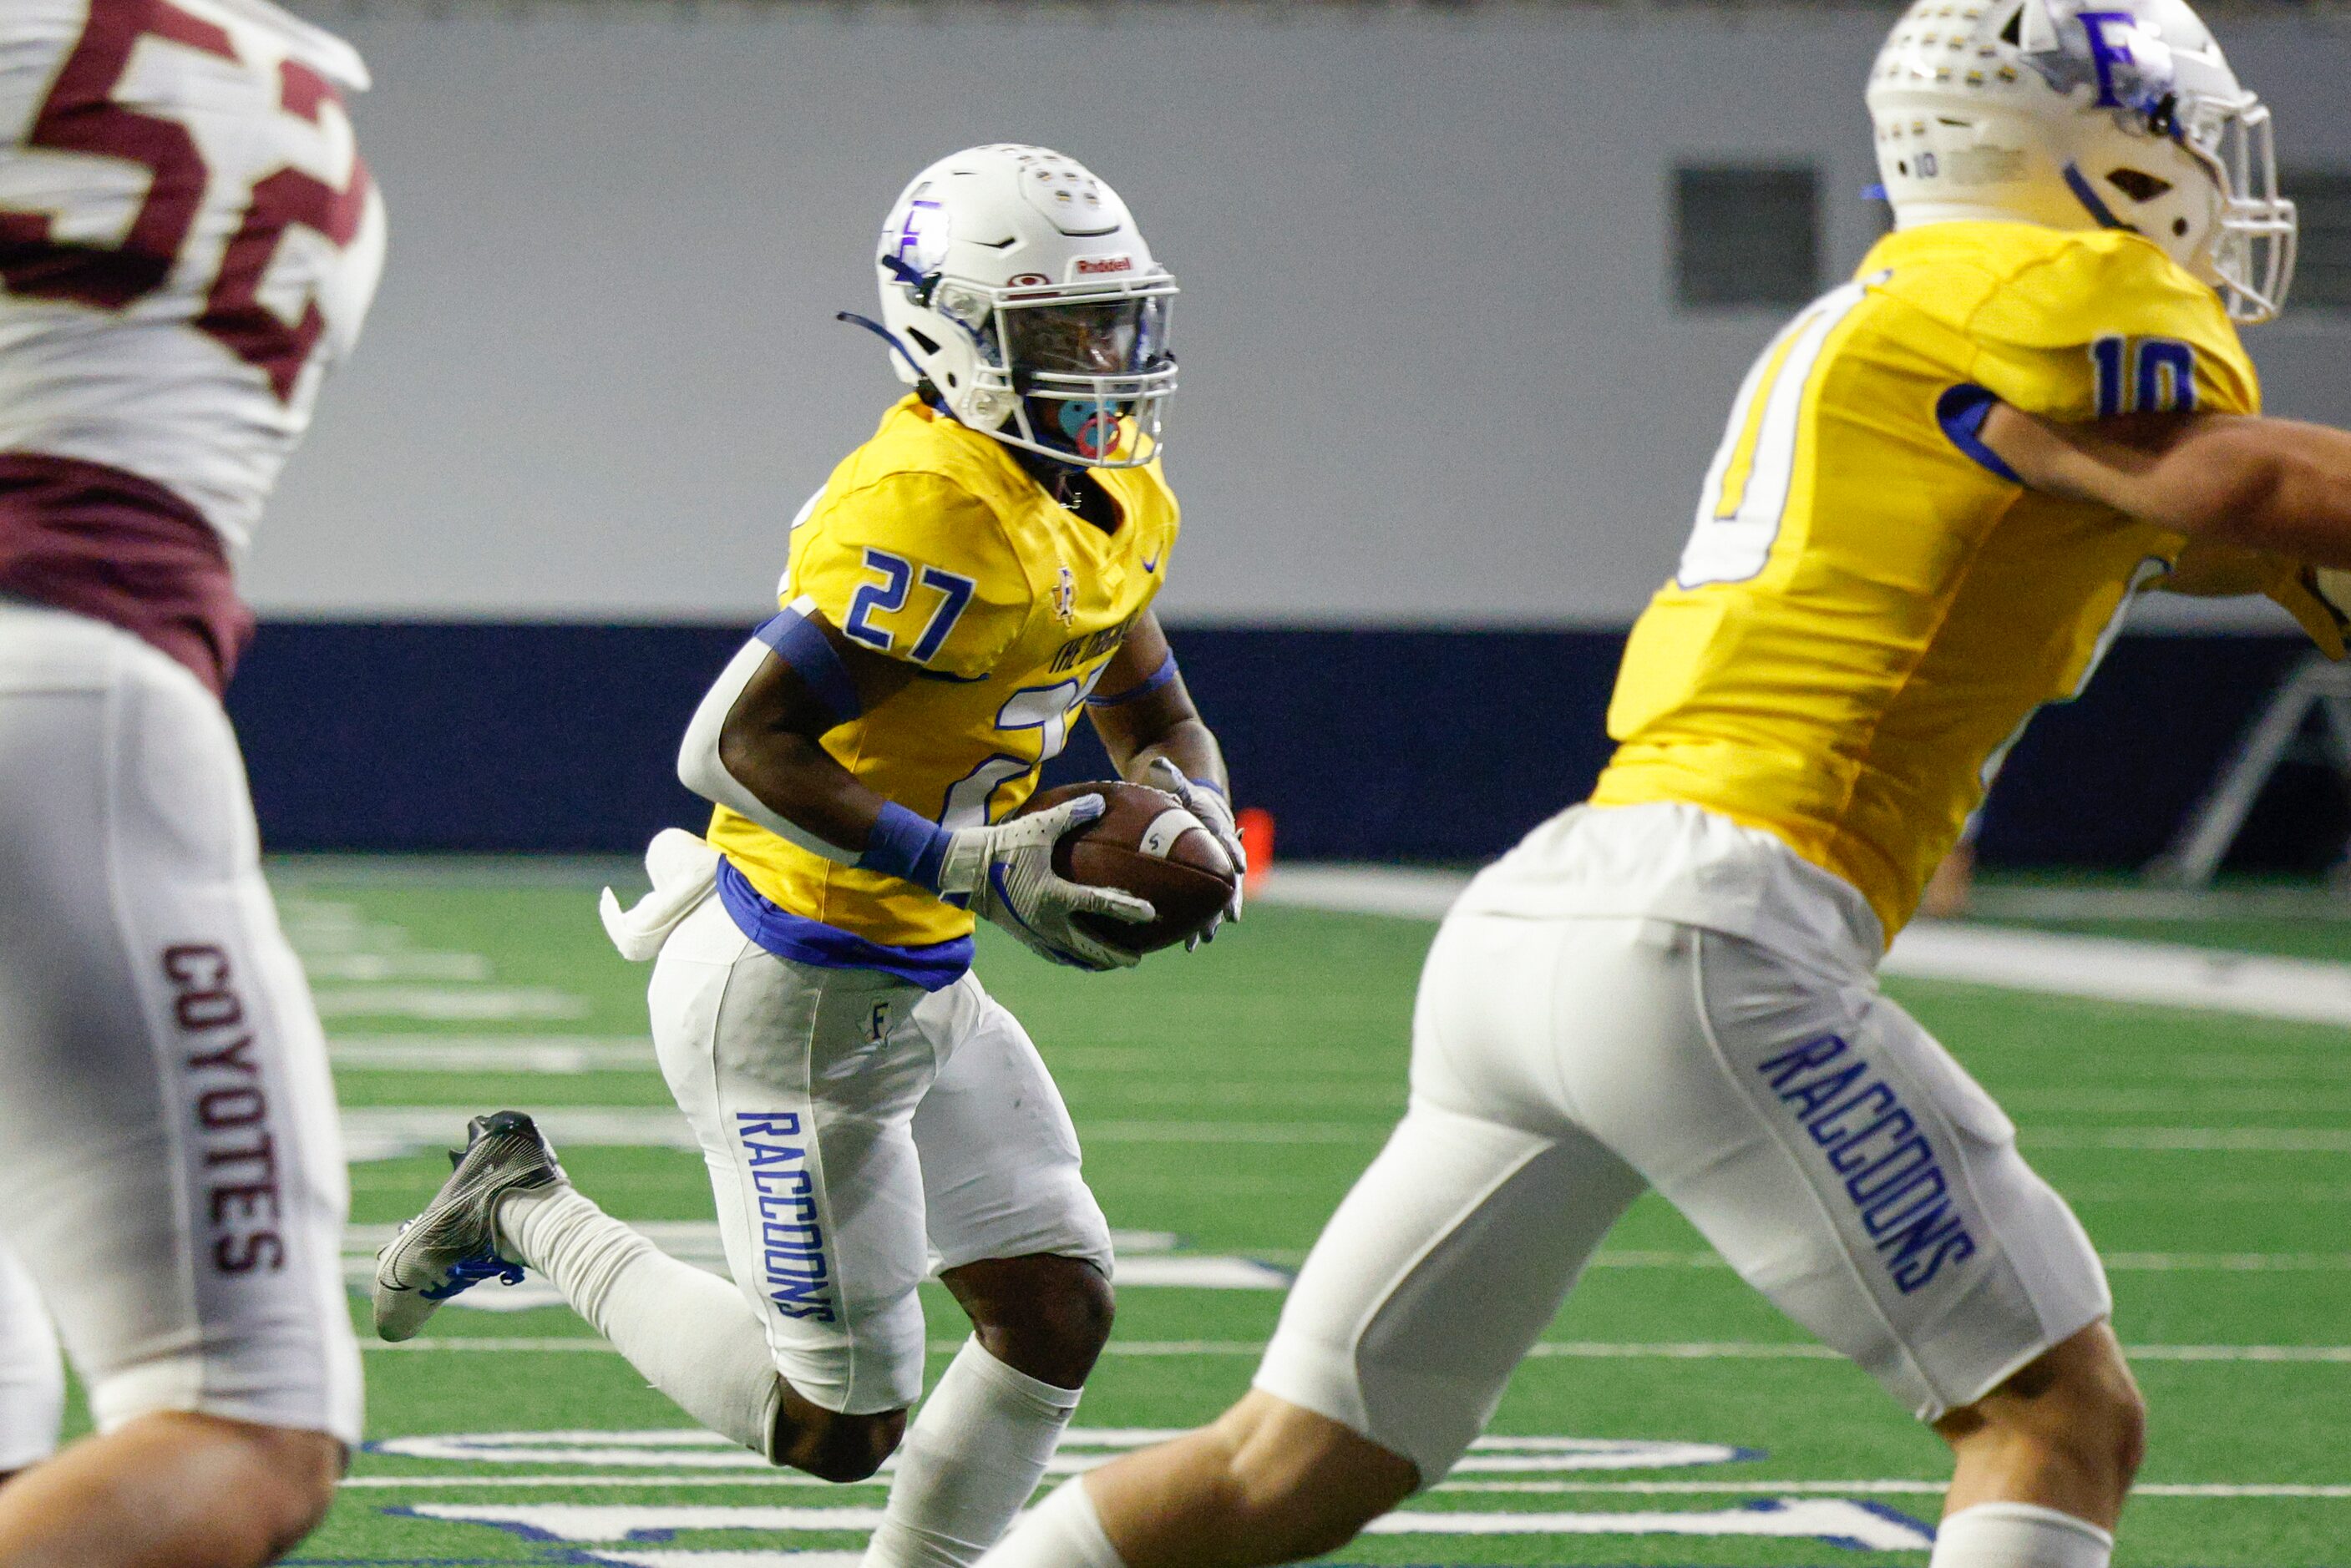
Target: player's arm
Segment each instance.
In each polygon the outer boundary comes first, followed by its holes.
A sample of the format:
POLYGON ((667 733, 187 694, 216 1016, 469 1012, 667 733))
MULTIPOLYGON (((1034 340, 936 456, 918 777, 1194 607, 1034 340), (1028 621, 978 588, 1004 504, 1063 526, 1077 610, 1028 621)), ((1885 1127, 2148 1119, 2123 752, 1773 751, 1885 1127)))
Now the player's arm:
POLYGON ((1191 700, 1165 633, 1153 612, 1145 613, 1111 659, 1088 702, 1088 713, 1121 776, 1135 783, 1153 783, 1146 775, 1155 763, 1164 760, 1189 780, 1229 795, 1227 768, 1217 742, 1191 700))
POLYGON ((686 786, 811 852, 843 864, 885 870, 935 886, 936 869, 923 863, 943 852, 943 831, 864 785, 823 748, 822 735, 886 701, 914 676, 912 668, 862 649, 841 635, 811 605, 787 608, 758 628, 705 695, 688 727, 678 758, 678 776, 686 786))
MULTIPOLYGON (((1237 872, 1234 894, 1222 918, 1239 919, 1247 860, 1230 803, 1230 783, 1220 747, 1189 696, 1168 640, 1154 612, 1145 612, 1107 665, 1088 702, 1089 715, 1121 777, 1176 794, 1220 843, 1237 872)), ((1214 923, 1189 946, 1213 939, 1214 923)))
POLYGON ((2099 504, 2189 537, 2334 568, 2351 568, 2351 433, 2319 425, 2260 417, 2210 414, 2138 415, 2071 425, 2038 419, 2000 403, 1984 419, 1981 440, 2025 485, 2036 491, 2099 504))
POLYGON ((1154 918, 1149 903, 1117 891, 1067 882, 1050 870, 1051 846, 1064 832, 1102 814, 1102 800, 1092 795, 1007 823, 951 831, 881 795, 855 777, 822 746, 824 734, 883 704, 917 676, 914 666, 863 649, 843 636, 810 602, 802 599, 763 624, 713 684, 691 721, 678 757, 678 776, 688 788, 820 856, 845 865, 900 877, 945 897, 968 900, 973 910, 1007 927, 1034 950, 1060 962, 1097 970, 1133 965, 1140 955, 1093 937, 1074 924, 1075 914, 1092 913, 1138 923, 1154 918))
POLYGON ((2351 433, 2319 425, 2258 417, 2210 414, 2139 415, 2086 424, 2052 423, 2000 403, 1984 418, 1982 441, 2019 481, 2033 489, 2093 502, 2170 528, 2189 539, 2166 588, 2196 596, 2264 593, 2288 611, 2328 658, 2343 659, 2351 620, 2351 433))

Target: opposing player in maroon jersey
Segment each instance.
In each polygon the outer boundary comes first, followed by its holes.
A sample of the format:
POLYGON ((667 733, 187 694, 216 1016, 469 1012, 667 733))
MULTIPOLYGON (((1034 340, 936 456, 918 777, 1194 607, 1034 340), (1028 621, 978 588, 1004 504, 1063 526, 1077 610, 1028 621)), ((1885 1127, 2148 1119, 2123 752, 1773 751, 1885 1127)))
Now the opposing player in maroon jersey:
POLYGON ((339 1270, 346 1186, 322 1034, 263 880, 242 762, 218 699, 252 628, 233 571, 331 364, 351 346, 381 271, 385 222, 340 100, 367 79, 350 47, 261 0, 10 0, 0 15, 0 1465, 20 1471, 0 1490, 0 1563, 240 1568, 272 1561, 316 1524, 359 1428, 361 1382, 339 1270), (88 1391, 98 1434, 53 1457, 63 1384, 47 1315, 88 1391))

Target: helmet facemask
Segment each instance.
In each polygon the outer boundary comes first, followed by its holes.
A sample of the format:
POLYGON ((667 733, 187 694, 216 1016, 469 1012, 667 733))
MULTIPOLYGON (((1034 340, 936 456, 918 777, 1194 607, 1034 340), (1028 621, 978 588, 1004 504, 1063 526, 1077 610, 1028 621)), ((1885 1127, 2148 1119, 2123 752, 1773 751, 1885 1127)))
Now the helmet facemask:
POLYGON ((2177 135, 2183 149, 2203 167, 2219 190, 2219 214, 2199 274, 2221 290, 2231 319, 2249 324, 2271 320, 2282 310, 2292 283, 2299 223, 2294 203, 2279 193, 2270 109, 2249 92, 2231 101, 2199 97, 2179 111, 2177 135))
POLYGON ((1162 274, 1153 277, 1063 286, 994 288, 946 277, 935 287, 933 309, 968 335, 977 352, 969 395, 956 415, 1008 444, 1083 467, 1140 467, 1156 456, 1165 404, 1176 389, 1176 363, 1166 347, 1175 282, 1162 274))

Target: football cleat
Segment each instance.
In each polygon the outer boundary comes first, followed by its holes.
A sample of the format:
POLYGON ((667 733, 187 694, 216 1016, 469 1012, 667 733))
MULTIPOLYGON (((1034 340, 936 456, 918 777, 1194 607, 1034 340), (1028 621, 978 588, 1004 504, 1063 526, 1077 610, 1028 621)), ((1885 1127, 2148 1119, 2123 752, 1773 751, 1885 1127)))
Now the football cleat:
POLYGON ((568 1181, 550 1147, 529 1116, 509 1109, 469 1120, 466 1147, 450 1154, 454 1171, 429 1204, 379 1251, 371 1295, 374 1326, 381 1339, 398 1342, 412 1338, 442 1303, 489 1278, 510 1285, 522 1282, 524 1268, 496 1252, 494 1220, 497 1201, 509 1192, 549 1187, 568 1181))

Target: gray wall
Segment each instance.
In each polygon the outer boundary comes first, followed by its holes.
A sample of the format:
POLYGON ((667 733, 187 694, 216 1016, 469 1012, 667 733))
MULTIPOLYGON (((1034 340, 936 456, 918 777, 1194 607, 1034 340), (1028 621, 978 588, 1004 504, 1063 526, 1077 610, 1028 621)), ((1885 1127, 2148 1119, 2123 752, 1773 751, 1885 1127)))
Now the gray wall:
MULTIPOLYGON (((872 307, 871 254, 883 208, 930 157, 977 140, 1041 140, 1083 158, 1123 190, 1185 287, 1176 333, 1186 372, 1168 462, 1188 519, 1165 607, 1187 621, 1603 625, 1626 622, 1673 560, 1730 389, 1774 322, 1756 314, 1679 316, 1668 305, 1667 171, 1677 156, 1817 159, 1826 174, 1832 267, 1849 268, 1876 230, 1860 80, 1891 10, 1817 16, 1492 11, 1310 16, 1221 9, 955 17, 871 11, 466 15, 308 5, 363 48, 379 81, 356 115, 393 213, 392 264, 358 359, 333 387, 263 536, 248 585, 266 614, 372 618, 750 619, 768 599, 790 514, 896 391, 877 345, 831 313, 872 307)), ((2247 20, 2227 30, 2239 69, 2275 103, 2289 158, 2351 167, 2339 83, 2351 77, 2351 33, 2308 22, 2247 20)), ((2252 337, 2281 410, 2351 422, 2346 328, 2288 320, 2252 337)))

